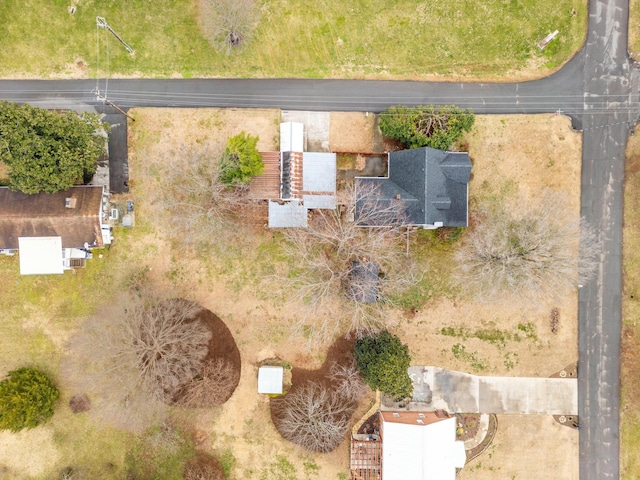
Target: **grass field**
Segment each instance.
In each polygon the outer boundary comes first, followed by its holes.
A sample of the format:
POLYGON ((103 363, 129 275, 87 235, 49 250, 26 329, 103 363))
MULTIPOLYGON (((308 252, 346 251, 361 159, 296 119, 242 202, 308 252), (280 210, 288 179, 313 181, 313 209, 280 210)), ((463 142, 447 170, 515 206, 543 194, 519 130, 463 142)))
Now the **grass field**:
POLYGON ((194 0, 5 0, 0 3, 0 38, 4 39, 0 57, 0 77, 67 77, 126 76, 164 77, 265 77, 426 78, 432 76, 505 79, 512 77, 542 76, 569 58, 583 43, 586 21, 586 2, 581 0, 459 0, 422 2, 417 0, 359 0, 352 2, 338 2, 330 0, 258 0, 259 20, 253 39, 241 53, 228 57, 217 53, 202 36, 196 22, 197 8, 194 0), (102 16, 137 51, 133 57, 107 32, 96 29, 96 15, 102 16), (561 32, 542 54, 536 47, 537 42, 556 29, 561 32), (70 4, 78 6, 74 15, 67 12, 70 4))
POLYGON ((628 44, 628 49, 631 54, 636 60, 640 59, 640 0, 630 0, 629 7, 630 10, 629 15, 628 44))
POLYGON ((634 136, 629 139, 625 177, 623 244, 623 318, 621 376, 622 397, 621 402, 621 479, 637 479, 640 474, 640 385, 637 366, 640 347, 640 268, 640 141, 634 136))

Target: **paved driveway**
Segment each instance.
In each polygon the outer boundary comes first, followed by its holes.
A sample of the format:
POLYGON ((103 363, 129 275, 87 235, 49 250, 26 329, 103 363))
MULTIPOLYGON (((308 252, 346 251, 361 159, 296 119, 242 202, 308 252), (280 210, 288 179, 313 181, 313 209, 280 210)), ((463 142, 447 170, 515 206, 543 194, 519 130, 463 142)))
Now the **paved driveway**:
POLYGON ((414 394, 411 409, 423 409, 428 411, 440 409, 457 413, 529 414, 576 415, 578 411, 578 399, 577 380, 573 378, 541 378, 480 376, 434 367, 415 367, 409 367, 409 374, 414 383, 414 394))

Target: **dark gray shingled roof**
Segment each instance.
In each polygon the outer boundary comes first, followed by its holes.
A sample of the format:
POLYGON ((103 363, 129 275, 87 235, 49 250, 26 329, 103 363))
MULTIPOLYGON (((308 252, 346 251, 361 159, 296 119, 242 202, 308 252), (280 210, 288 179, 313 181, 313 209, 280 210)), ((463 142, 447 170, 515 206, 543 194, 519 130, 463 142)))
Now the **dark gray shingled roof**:
POLYGON ((384 178, 357 177, 355 190, 368 184, 377 186, 382 202, 387 202, 398 197, 406 203, 407 222, 414 225, 433 225, 439 221, 444 226, 468 226, 468 186, 471 170, 471 162, 467 152, 447 152, 425 147, 416 149, 393 152, 389 154, 389 176, 384 178))

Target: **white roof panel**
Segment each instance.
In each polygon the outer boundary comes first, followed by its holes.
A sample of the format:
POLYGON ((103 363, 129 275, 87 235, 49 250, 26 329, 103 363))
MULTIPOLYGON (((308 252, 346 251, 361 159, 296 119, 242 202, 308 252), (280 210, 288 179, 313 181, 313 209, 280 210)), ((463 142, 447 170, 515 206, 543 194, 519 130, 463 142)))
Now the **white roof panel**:
POLYGON ((456 436, 456 418, 454 417, 426 425, 418 425, 390 422, 384 422, 383 431, 383 441, 382 478, 388 479, 401 478, 405 480, 455 480, 456 474, 456 468, 464 467, 466 456, 463 442, 455 440, 456 436))
POLYGON ((307 152, 303 152, 303 190, 309 192, 336 193, 336 153, 307 152))
POLYGON ((312 209, 336 209, 336 197, 332 195, 303 195, 304 204, 307 208, 312 209))
POLYGON ((285 122, 280 124, 280 151, 283 152, 289 151, 290 152, 304 152, 304 127, 302 123, 292 122, 285 122))
POLYGON ((302 203, 295 201, 286 202, 283 206, 276 202, 269 201, 269 209, 268 213, 269 223, 269 228, 286 228, 307 227, 308 223, 308 209, 302 203))
POLYGON ((258 393, 263 394, 282 394, 283 390, 283 379, 284 371, 282 366, 262 366, 259 368, 258 379, 258 393))
POLYGON ((19 237, 18 241, 19 245, 19 251, 20 271, 21 275, 54 274, 63 274, 63 254, 61 237, 19 237))

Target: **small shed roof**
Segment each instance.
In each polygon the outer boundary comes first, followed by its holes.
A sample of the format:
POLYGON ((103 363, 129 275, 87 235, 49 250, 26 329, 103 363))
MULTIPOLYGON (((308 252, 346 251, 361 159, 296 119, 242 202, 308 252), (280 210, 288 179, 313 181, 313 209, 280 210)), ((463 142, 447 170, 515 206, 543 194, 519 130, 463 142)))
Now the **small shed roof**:
POLYGON ((284 370, 282 366, 260 366, 258 374, 258 393, 263 394, 283 394, 283 382, 284 370))
POLYGON ((18 237, 19 250, 20 271, 21 275, 53 274, 63 274, 63 258, 62 239, 59 237, 18 237))

